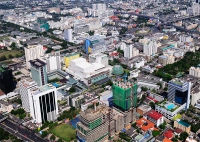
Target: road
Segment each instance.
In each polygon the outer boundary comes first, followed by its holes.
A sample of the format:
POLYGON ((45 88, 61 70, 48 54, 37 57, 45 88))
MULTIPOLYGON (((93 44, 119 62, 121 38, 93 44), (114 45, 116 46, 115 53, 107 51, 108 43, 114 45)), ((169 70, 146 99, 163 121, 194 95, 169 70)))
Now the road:
POLYGON ((45 140, 41 138, 36 135, 35 136, 35 132, 27 129, 22 126, 19 125, 15 123, 10 120, 6 119, 8 120, 6 120, 1 123, 0 122, 0 127, 4 129, 6 131, 12 134, 20 139, 24 140, 22 141, 35 142, 46 142, 45 140))

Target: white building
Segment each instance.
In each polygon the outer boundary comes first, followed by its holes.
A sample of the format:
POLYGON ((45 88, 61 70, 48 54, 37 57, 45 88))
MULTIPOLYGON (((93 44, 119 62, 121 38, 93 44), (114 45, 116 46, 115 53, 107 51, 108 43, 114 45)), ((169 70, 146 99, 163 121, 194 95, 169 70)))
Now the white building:
POLYGON ((45 55, 44 54, 43 46, 38 44, 39 45, 30 45, 24 48, 25 50, 25 55, 27 68, 30 69, 30 65, 29 61, 31 60, 38 59, 36 58, 41 59, 41 56, 45 55))
POLYGON ((56 87, 53 87, 55 86, 49 84, 39 87, 36 84, 35 86, 35 82, 31 80, 22 80, 20 83, 20 89, 22 101, 22 105, 25 110, 29 112, 30 112, 31 117, 33 118, 33 122, 39 123, 41 124, 45 122, 46 121, 54 121, 57 119, 58 111, 57 98, 57 94, 56 87))
POLYGON ((61 69, 61 62, 60 51, 55 51, 57 52, 53 52, 44 56, 42 60, 46 63, 47 67, 46 70, 47 68, 47 72, 52 72, 50 71, 61 69))
POLYGON ((37 83, 30 78, 28 79, 21 80, 19 84, 20 88, 20 93, 22 102, 22 106, 26 112, 30 112, 30 105, 32 102, 31 96, 30 93, 31 95, 31 90, 36 89, 37 89, 38 85, 37 87, 37 83))
POLYGON ((196 77, 200 77, 200 68, 196 67, 198 68, 192 67, 189 69, 189 75, 195 76, 196 77))
MULTIPOLYGON (((85 60, 87 59, 82 58, 78 58, 73 60, 72 60, 70 65, 66 70, 66 72, 74 76, 82 81, 86 84, 88 85, 99 82, 100 81, 104 79, 107 79, 110 74, 112 67, 111 66, 102 64, 102 62, 105 63, 105 61, 98 61, 90 63, 85 60)), ((96 58, 101 60, 104 58, 96 58)), ((108 61, 108 58, 107 59, 108 61)))
POLYGON ((66 29, 68 30, 64 30, 64 39, 70 42, 72 42, 72 29, 66 29))
MULTIPOLYGON (((106 91, 100 94, 100 102, 106 104, 108 107, 109 105, 109 99, 111 99, 113 96, 113 92, 111 91, 106 91)), ((110 101, 111 101, 112 100, 110 100, 110 101)))
POLYGON ((152 40, 151 40, 146 43, 144 43, 143 48, 143 53, 149 56, 151 56, 155 54, 156 52, 157 54, 157 45, 156 41, 152 40))
POLYGON ((129 59, 133 57, 133 46, 131 45, 130 45, 126 46, 126 48, 124 50, 124 57, 128 58, 129 59))

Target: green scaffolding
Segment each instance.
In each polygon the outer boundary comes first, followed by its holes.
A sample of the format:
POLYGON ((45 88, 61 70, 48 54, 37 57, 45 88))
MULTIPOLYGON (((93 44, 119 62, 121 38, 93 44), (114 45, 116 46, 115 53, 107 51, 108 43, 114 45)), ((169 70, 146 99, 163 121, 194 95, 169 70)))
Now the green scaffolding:
POLYGON ((100 124, 101 126, 102 120, 103 119, 99 118, 89 123, 89 129, 91 129, 91 130, 99 126, 100 124))
POLYGON ((132 106, 135 107, 136 107, 137 103, 137 84, 135 84, 130 88, 125 89, 118 87, 120 86, 114 85, 113 86, 113 101, 115 105, 122 109, 126 111, 127 110, 129 110, 132 106), (132 98, 132 102, 131 104, 131 100, 132 98))

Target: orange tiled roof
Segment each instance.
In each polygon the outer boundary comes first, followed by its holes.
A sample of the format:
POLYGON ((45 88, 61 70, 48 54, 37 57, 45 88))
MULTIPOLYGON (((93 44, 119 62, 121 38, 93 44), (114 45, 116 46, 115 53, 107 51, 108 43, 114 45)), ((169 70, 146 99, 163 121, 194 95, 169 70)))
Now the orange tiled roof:
POLYGON ((165 137, 163 140, 163 142, 174 142, 169 139, 165 137))
POLYGON ((138 127, 142 129, 144 131, 146 131, 150 129, 154 129, 154 123, 153 123, 150 121, 144 118, 142 118, 136 121, 138 127))

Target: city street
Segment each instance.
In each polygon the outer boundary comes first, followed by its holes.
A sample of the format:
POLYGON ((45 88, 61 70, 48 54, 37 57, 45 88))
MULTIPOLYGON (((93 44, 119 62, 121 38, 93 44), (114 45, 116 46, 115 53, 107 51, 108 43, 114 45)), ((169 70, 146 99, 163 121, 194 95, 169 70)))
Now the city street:
POLYGON ((36 142, 46 142, 45 140, 41 138, 34 134, 36 133, 30 130, 27 130, 27 129, 9 120, 6 120, 4 121, 1 123, 0 122, 0 127, 4 129, 6 131, 7 131, 20 139, 25 140, 23 141, 36 142))

